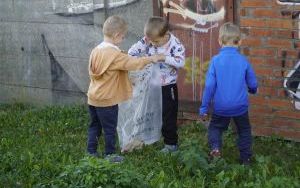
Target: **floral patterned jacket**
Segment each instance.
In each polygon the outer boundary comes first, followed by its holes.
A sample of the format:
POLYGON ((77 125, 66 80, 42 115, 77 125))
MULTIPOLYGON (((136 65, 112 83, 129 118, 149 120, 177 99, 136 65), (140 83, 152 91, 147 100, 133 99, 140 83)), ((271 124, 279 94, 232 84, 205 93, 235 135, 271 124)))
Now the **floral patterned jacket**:
POLYGON ((144 37, 130 48, 128 52, 129 55, 134 56, 141 56, 145 55, 147 56, 151 56, 155 54, 162 54, 166 55, 166 57, 165 61, 160 63, 161 81, 162 86, 173 84, 177 82, 178 73, 178 69, 183 67, 184 66, 185 56, 185 49, 184 47, 178 39, 172 34, 170 34, 170 38, 168 42, 162 46, 158 47, 156 47, 152 45, 147 41, 146 37, 144 37))

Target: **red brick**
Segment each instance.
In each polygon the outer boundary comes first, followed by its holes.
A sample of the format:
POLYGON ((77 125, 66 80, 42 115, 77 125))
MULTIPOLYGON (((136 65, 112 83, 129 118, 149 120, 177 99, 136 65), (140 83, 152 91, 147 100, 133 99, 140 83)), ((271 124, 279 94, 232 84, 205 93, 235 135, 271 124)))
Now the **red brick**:
POLYGON ((266 25, 266 21, 262 19, 250 18, 241 18, 240 21, 240 26, 243 27, 265 27, 266 25))
POLYGON ((266 29, 251 28, 250 30, 249 28, 249 35, 252 36, 258 37, 260 36, 262 37, 271 36, 273 32, 272 30, 266 29))
POLYGON ((272 90, 273 88, 272 95, 272 96, 279 100, 279 99, 286 100, 288 99, 286 94, 285 89, 284 90, 282 85, 281 88, 277 88, 273 87, 272 90))
POLYGON ((240 29, 242 34, 249 35, 249 28, 241 27, 240 29))
POLYGON ((273 112, 272 108, 268 106, 254 105, 251 104, 250 108, 251 112, 252 113, 249 113, 253 115, 254 113, 265 114, 272 114, 273 112))
POLYGON ((265 63, 265 64, 273 67, 274 68, 282 68, 282 60, 278 58, 266 58, 265 63))
POLYGON ((283 79, 282 72, 283 71, 278 71, 275 69, 273 69, 272 78, 277 79, 283 79))
POLYGON ((292 43, 291 40, 283 39, 276 39, 272 38, 274 39, 269 39, 267 43, 267 45, 271 47, 286 48, 290 48, 292 47, 292 43))
POLYGON ((287 30, 278 30, 273 32, 273 37, 282 38, 288 38, 290 39, 294 37, 292 36, 296 37, 294 32, 289 29, 287 30))
POLYGON ((279 129, 275 129, 271 127, 261 127, 257 126, 252 128, 252 131, 254 135, 263 136, 274 136, 272 135, 281 136, 289 139, 296 140, 300 140, 300 131, 288 130, 279 129))
POLYGON ((273 70, 270 66, 270 68, 266 68, 259 66, 258 67, 254 67, 255 71, 256 74, 261 75, 271 75, 272 72, 273 74, 273 70))
POLYGON ((296 140, 300 140, 300 131, 290 130, 277 130, 277 133, 278 135, 288 139, 296 140))
POLYGON ((258 95, 259 93, 259 95, 270 96, 277 96, 277 93, 276 88, 270 87, 259 87, 258 95))
POLYGON ((278 97, 283 97, 281 98, 285 97, 288 97, 285 89, 278 89, 277 94, 278 97))
POLYGON ((249 48, 245 47, 247 48, 241 48, 241 53, 247 56, 249 56, 249 48))
POLYGON ((249 60, 251 64, 256 65, 261 65, 265 64, 265 58, 259 57, 255 57, 251 56, 250 58, 249 56, 249 60))
POLYGON ((288 71, 286 71, 282 68, 278 69, 274 69, 273 72, 274 78, 276 76, 278 78, 283 78, 287 75, 288 71))
POLYGON ((260 96, 252 96, 254 97, 250 97, 250 100, 249 98, 251 105, 264 105, 265 104, 266 106, 267 102, 267 98, 260 96))
POLYGON ((252 130, 254 134, 254 135, 265 136, 270 136, 274 135, 276 131, 272 128, 270 127, 261 127, 261 125, 256 126, 258 127, 253 127, 252 130))
POLYGON ((287 59, 285 63, 285 67, 283 68, 294 69, 294 66, 297 65, 295 64, 299 62, 299 61, 298 57, 297 59, 287 59))
POLYGON ((273 79, 267 77, 265 78, 264 78, 260 80, 261 86, 276 87, 281 87, 283 86, 283 82, 281 80, 273 79))
POLYGON ((200 120, 200 118, 198 114, 196 113, 187 112, 183 112, 182 115, 182 117, 180 118, 187 120, 200 120))
POLYGON ((272 100, 271 98, 268 102, 271 107, 280 107, 282 109, 286 108, 290 108, 290 110, 293 104, 290 100, 273 99, 272 100))
POLYGON ((180 126, 184 126, 189 125, 195 122, 195 120, 190 120, 182 119, 178 118, 177 121, 177 125, 180 126))
POLYGON ((275 112, 275 115, 278 117, 284 117, 294 119, 299 119, 300 121, 300 113, 297 111, 284 111, 283 110, 275 112))
POLYGON ((275 56, 276 52, 275 49, 259 48, 252 48, 251 47, 250 52, 249 54, 255 56, 275 56))
POLYGON ((255 125, 266 126, 271 126, 272 114, 268 113, 270 114, 264 114, 258 113, 254 111, 250 111, 249 116, 250 116, 250 120, 251 124, 255 125))
POLYGON ((275 9, 276 10, 272 9, 268 9, 262 8, 264 9, 254 9, 251 15, 255 17, 261 18, 259 17, 265 17, 276 18, 281 17, 281 15, 279 11, 275 9))
POLYGON ((279 56, 285 59, 288 58, 288 59, 292 58, 293 59, 299 59, 300 52, 296 50, 286 50, 280 49, 278 54, 281 55, 279 56))
POLYGON ((300 121, 296 120, 286 119, 288 118, 283 118, 275 117, 272 121, 272 125, 275 127, 285 128, 296 129, 300 131, 300 121))
POLYGON ((273 28, 284 29, 291 29, 292 31, 293 27, 293 22, 290 20, 275 19, 271 19, 265 22, 267 27, 273 28))
POLYGON ((261 46, 262 44, 261 39, 259 38, 252 38, 248 37, 250 38, 246 38, 242 40, 242 46, 249 46, 247 47, 252 46, 261 46))

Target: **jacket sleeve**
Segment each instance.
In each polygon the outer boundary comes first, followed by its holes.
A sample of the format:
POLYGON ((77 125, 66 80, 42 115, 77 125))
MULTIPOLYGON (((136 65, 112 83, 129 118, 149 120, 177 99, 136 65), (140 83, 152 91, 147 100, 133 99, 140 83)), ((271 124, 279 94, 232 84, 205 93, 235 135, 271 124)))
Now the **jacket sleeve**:
POLYGON ((140 70, 144 68, 144 66, 152 62, 151 61, 149 58, 150 57, 132 57, 127 54, 123 53, 124 52, 119 52, 111 64, 109 68, 109 70, 125 70, 129 71, 140 70))
POLYGON ((203 115, 208 113, 210 103, 215 93, 216 85, 217 87, 216 79, 216 75, 214 66, 214 62, 213 59, 210 65, 209 69, 206 75, 206 79, 204 92, 203 94, 201 108, 200 106, 199 113, 201 115, 203 115))
POLYGON ((133 45, 131 47, 128 51, 128 54, 131 56, 139 56, 146 51, 146 48, 147 46, 145 37, 143 37, 143 38, 133 45))
POLYGON ((180 43, 177 47, 173 47, 171 50, 171 54, 170 56, 166 56, 165 63, 174 67, 178 69, 178 68, 182 68, 184 66, 185 62, 185 49, 183 45, 181 44, 180 43))
POLYGON ((248 92, 252 94, 255 94, 257 91, 258 85, 255 73, 250 63, 248 61, 247 63, 246 79, 246 81, 248 88, 248 92))

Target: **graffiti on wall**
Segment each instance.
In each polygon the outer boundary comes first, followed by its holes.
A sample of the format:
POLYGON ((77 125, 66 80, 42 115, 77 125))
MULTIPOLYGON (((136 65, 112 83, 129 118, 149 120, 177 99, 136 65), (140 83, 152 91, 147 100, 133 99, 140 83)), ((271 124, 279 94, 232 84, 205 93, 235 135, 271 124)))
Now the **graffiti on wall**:
MULTIPOLYGON (((287 67, 286 62, 288 57, 287 56, 287 52, 285 51, 282 52, 282 75, 284 78, 283 85, 285 89, 288 96, 293 99, 295 105, 295 109, 300 110, 300 49, 298 53, 298 58, 295 63, 294 67, 287 67)), ((294 10, 295 6, 300 5, 300 0, 277 0, 278 4, 283 5, 289 5, 287 10, 282 10, 281 13, 283 15, 287 15, 291 17, 293 21, 298 19, 298 29, 295 30, 297 31, 291 31, 292 33, 292 38, 294 41, 294 48, 297 50, 300 46, 298 46, 294 39, 300 39, 300 11, 294 10)))
POLYGON ((277 0, 278 4, 285 5, 293 5, 299 3, 300 5, 300 0, 277 0))
POLYGON ((76 16, 80 15, 91 14, 95 11, 100 11, 106 9, 111 9, 126 6, 130 5, 139 1, 141 0, 107 0, 107 4, 106 6, 103 0, 102 3, 93 3, 93 1, 89 0, 82 0, 79 2, 74 2, 74 0, 69 0, 69 3, 65 6, 60 9, 56 7, 56 3, 53 4, 53 10, 57 12, 55 14, 63 16, 76 16))
POLYGON ((175 14, 179 15, 183 18, 183 22, 175 24, 178 27, 186 29, 190 29, 194 31, 201 32, 207 32, 211 29, 218 27, 218 21, 220 21, 224 19, 225 15, 225 11, 224 7, 217 11, 213 3, 213 0, 197 0, 199 1, 191 0, 181 0, 177 3, 173 1, 169 0, 161 0, 164 6, 163 10, 164 14, 175 14), (204 26, 208 24, 206 23, 215 23, 207 27, 204 26))
POLYGON ((204 84, 206 71, 210 60, 213 55, 216 54, 219 48, 218 39, 218 32, 220 25, 224 22, 225 16, 225 0, 160 0, 163 6, 163 15, 168 18, 171 28, 173 28, 175 34, 185 46, 186 50, 186 58, 184 70, 181 77, 179 75, 179 84, 180 88, 183 88, 180 94, 180 100, 197 101, 201 100, 204 84))

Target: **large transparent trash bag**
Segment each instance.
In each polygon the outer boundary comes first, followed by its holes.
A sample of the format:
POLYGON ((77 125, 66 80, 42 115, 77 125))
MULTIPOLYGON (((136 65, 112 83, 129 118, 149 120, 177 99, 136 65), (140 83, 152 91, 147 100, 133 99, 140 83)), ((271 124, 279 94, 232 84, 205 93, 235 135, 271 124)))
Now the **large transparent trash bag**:
POLYGON ((141 148, 145 144, 151 144, 159 140, 161 136, 162 116, 162 99, 161 88, 160 71, 159 64, 151 64, 146 66, 143 70, 139 71, 130 72, 130 79, 133 85, 133 95, 132 99, 120 104, 119 107, 118 124, 117 128, 120 146, 122 152, 129 152, 136 148, 141 148))

